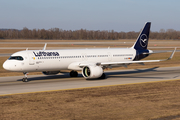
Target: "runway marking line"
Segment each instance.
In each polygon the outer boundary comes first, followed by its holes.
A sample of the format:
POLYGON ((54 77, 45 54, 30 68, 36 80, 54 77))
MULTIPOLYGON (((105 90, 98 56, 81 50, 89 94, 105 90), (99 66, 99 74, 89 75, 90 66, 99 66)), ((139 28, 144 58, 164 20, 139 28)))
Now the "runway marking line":
POLYGON ((88 87, 74 88, 66 89, 52 90, 43 91, 29 92, 21 93, 7 94, 0 95, 1 96, 8 96, 13 95, 28 94, 37 93, 52 92, 60 91, 75 90, 84 89, 95 88, 108 87, 115 86, 130 85, 142 84, 151 83, 163 82, 174 81, 180 80, 180 79, 174 79, 170 80, 156 81, 145 82, 133 83, 122 84, 110 85, 98 86, 88 87))

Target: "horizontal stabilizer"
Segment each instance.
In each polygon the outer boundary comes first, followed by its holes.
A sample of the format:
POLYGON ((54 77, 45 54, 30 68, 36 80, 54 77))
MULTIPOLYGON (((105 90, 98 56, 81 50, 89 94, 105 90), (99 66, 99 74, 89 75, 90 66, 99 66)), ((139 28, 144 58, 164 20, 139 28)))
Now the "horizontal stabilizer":
POLYGON ((163 53, 172 52, 175 50, 171 51, 173 50, 170 50, 166 51, 168 50, 155 51, 149 50, 149 53, 146 52, 142 54, 146 55, 151 54, 163 53))

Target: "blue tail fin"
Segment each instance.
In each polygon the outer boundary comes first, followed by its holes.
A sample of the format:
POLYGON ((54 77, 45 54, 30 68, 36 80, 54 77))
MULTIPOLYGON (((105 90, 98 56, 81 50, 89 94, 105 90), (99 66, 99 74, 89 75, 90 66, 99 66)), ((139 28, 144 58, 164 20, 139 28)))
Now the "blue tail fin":
POLYGON ((149 36, 150 30, 151 22, 147 22, 139 35, 137 39, 137 40, 133 46, 134 49, 139 50, 146 50, 147 49, 149 36))

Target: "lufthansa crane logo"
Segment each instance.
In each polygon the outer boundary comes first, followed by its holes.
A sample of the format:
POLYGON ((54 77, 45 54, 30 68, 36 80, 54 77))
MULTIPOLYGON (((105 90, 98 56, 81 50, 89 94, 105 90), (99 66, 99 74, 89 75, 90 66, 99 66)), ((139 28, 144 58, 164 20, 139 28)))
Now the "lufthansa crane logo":
POLYGON ((142 34, 140 38, 140 43, 142 47, 146 47, 147 45, 147 41, 148 43, 147 39, 147 35, 146 34, 142 34))

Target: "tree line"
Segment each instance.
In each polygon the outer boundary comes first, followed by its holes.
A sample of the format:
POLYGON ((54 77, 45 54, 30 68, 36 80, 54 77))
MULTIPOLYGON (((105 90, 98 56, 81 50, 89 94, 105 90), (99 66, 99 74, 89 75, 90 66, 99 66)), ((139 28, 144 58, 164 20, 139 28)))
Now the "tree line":
MULTIPOLYGON (((136 39, 139 34, 139 32, 133 32, 135 31, 127 32, 116 32, 113 30, 108 31, 106 30, 101 31, 99 30, 96 31, 92 30, 81 29, 79 30, 64 30, 57 28, 53 28, 48 30, 42 29, 36 29, 30 30, 26 27, 22 29, 24 30, 7 29, 5 30, 0 30, 0 39, 49 39, 68 40, 77 40, 75 39, 82 40, 109 40, 128 39, 136 39)), ((151 32, 150 34, 150 38, 153 39, 180 39, 180 31, 178 31, 171 29, 166 30, 162 29, 158 32, 151 32)))

